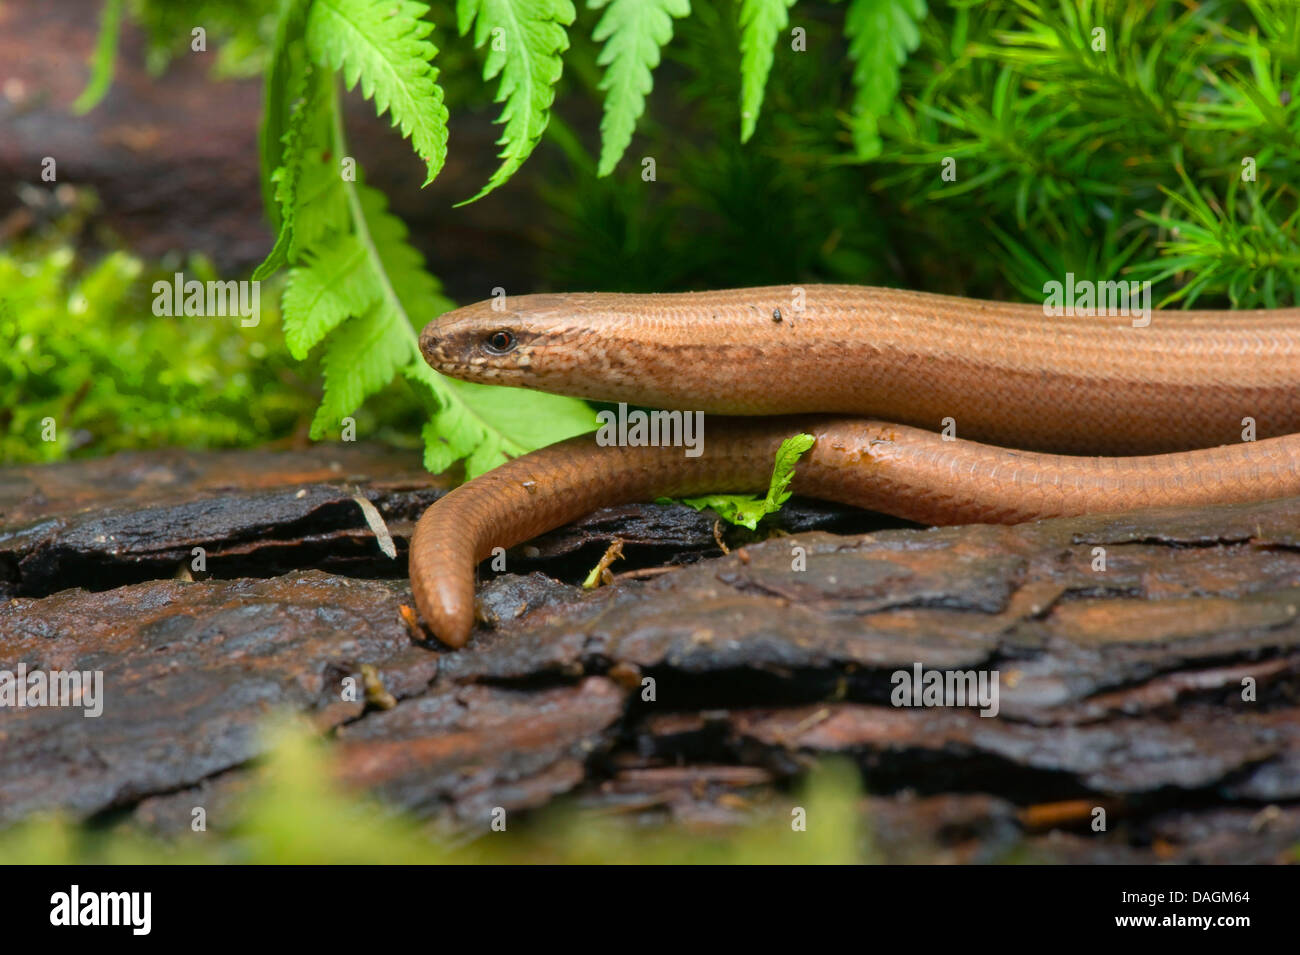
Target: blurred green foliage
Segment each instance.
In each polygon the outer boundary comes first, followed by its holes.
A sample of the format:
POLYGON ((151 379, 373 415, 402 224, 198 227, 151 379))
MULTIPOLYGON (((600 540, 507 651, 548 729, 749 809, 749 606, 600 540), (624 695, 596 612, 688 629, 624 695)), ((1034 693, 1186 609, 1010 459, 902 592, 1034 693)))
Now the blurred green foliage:
MULTIPOLYGON (((540 187, 551 213, 539 236, 544 244, 543 279, 551 288, 649 292, 817 281, 899 285, 888 224, 871 190, 869 172, 845 155, 836 138, 847 135, 837 104, 845 97, 850 70, 835 9, 821 4, 821 16, 801 17, 802 3, 791 9, 792 23, 806 29, 809 53, 794 53, 786 37, 779 40, 756 137, 742 146, 736 133, 735 104, 740 96, 739 28, 730 3, 695 2, 690 17, 677 23, 674 41, 665 49, 652 104, 622 165, 609 177, 595 178, 594 145, 575 133, 576 124, 553 117, 547 136, 563 156, 564 168, 540 187), (654 182, 643 181, 645 159, 654 159, 654 182)), ((579 35, 575 37, 559 99, 559 117, 578 116, 600 78, 593 65, 596 49, 579 35)))
MULTIPOLYGON (((315 399, 313 373, 290 358, 279 331, 274 296, 265 296, 261 324, 242 328, 238 318, 160 317, 153 315, 153 281, 171 279, 172 271, 117 251, 84 268, 79 266, 72 246, 59 237, 54 243, 39 242, 0 252, 0 340, 8 344, 0 353, 0 463, 51 461, 75 452, 99 455, 122 449, 171 445, 210 446, 247 445, 292 432, 311 412, 315 399), (46 418, 53 421, 53 440, 47 440, 46 418)), ((196 256, 183 266, 187 277, 205 281, 217 277, 208 262, 196 256)))
POLYGON ((126 825, 94 828, 78 826, 58 816, 36 817, 0 833, 0 864, 274 863, 279 864, 613 863, 624 864, 738 863, 825 864, 878 861, 863 818, 857 772, 849 762, 831 760, 818 765, 798 792, 786 795, 744 827, 648 831, 633 822, 564 805, 533 814, 509 813, 504 832, 492 831, 485 817, 479 831, 442 832, 337 787, 331 780, 327 750, 307 734, 283 726, 273 733, 271 750, 234 824, 208 816, 212 832, 188 832, 165 842, 126 825), (803 810, 803 831, 794 829, 795 807, 803 810))
MULTIPOLYGON (((985 297, 1041 300, 1043 283, 1071 272, 1095 280, 1147 278, 1165 303, 1247 307, 1295 304, 1300 286, 1300 165, 1300 3, 1288 0, 853 0, 838 4, 800 0, 789 8, 789 27, 807 31, 803 51, 780 29, 752 138, 741 143, 742 85, 753 101, 755 74, 743 72, 740 5, 730 0, 692 0, 689 16, 674 16, 643 116, 635 94, 611 93, 596 27, 614 4, 578 5, 543 151, 545 174, 534 176, 548 215, 526 225, 543 245, 542 283, 550 288, 654 291, 816 281, 893 285, 985 297), (608 176, 598 176, 599 112, 619 95, 618 110, 640 114, 628 152, 608 176), (870 46, 875 22, 897 27, 870 46), (899 61, 897 85, 878 68, 899 61)), ((150 285, 183 265, 187 278, 215 278, 205 262, 145 263, 116 250, 89 264, 77 261, 69 234, 60 231, 0 251, 0 463, 172 444, 241 446, 305 431, 319 399, 317 364, 294 362, 283 344, 272 288, 264 289, 262 324, 243 329, 235 319, 154 317, 150 285), (40 439, 45 418, 56 421, 56 440, 40 439)), ((167 846, 122 830, 86 829, 48 818, 0 833, 0 861, 126 861, 847 861, 873 858, 857 823, 855 772, 841 766, 811 785, 808 833, 791 834, 787 819, 731 839, 637 833, 567 811, 540 817, 545 823, 455 849, 431 840, 423 827, 332 790, 319 754, 300 742, 279 747, 232 838, 202 837, 167 846)), ((147 30, 151 68, 188 49, 194 25, 206 25, 219 72, 246 74, 269 63, 277 4, 240 0, 113 0, 107 24, 121 11, 147 30)), ((455 37, 456 3, 434 0, 427 19, 436 25, 438 83, 452 110, 501 111, 472 39, 455 37)), ((414 440, 427 415, 409 391, 389 388, 367 414, 414 440)), ((84 106, 108 88, 116 41, 106 36, 98 72, 84 106)))
POLYGON ((201 27, 205 32, 203 43, 214 55, 213 69, 216 76, 255 76, 265 68, 269 49, 275 30, 276 4, 262 0, 168 0, 162 3, 145 0, 127 0, 129 14, 144 30, 147 42, 146 57, 149 71, 160 76, 173 59, 191 52, 196 41, 194 30, 201 27))
MULTIPOLYGON (((853 60, 841 8, 802 0, 791 9, 791 23, 807 30, 807 53, 779 40, 757 134, 746 146, 732 133, 741 68, 732 4, 696 2, 665 51, 651 104, 623 165, 607 180, 593 177, 593 144, 556 122, 547 133, 566 157, 568 172, 543 187, 555 221, 546 231, 545 277, 555 287, 646 291, 819 281, 901 286, 982 297, 1043 301, 1043 283, 1073 273, 1095 280, 1148 279, 1162 304, 1249 308, 1295 304, 1300 286, 1300 248, 1294 231, 1300 203, 1300 170, 1292 161, 1300 139, 1300 5, 1288 0, 987 0, 934 0, 920 26, 919 46, 902 67, 898 98, 877 122, 883 151, 868 160, 855 147, 853 60), (656 181, 642 182, 642 157, 655 159, 656 181)), ((582 102, 598 94, 593 45, 576 30, 558 103, 560 115, 579 115, 582 102)), ((857 0, 844 6, 886 5, 889 0, 857 0)))
MULTIPOLYGON (((265 282, 260 297, 260 322, 245 328, 238 317, 158 316, 153 312, 155 281, 173 282, 176 271, 202 283, 220 277, 201 254, 149 262, 120 250, 84 255, 80 250, 97 246, 101 238, 88 236, 94 201, 82 190, 68 212, 34 236, 0 250, 0 409, 0 465, 42 462, 164 446, 199 448, 246 447, 274 440, 305 442, 309 423, 321 397, 317 361, 300 362, 290 355, 281 328, 278 281, 265 282), (53 440, 44 440, 46 419, 54 419, 53 440)), ((425 413, 407 390, 395 382, 356 414, 358 433, 393 445, 417 448, 425 413)))
MULTIPOLYGON (((534 158, 546 171, 530 178, 544 199, 545 218, 524 224, 542 247, 540 288, 655 291, 817 281, 903 286, 983 297, 1041 300, 1043 283, 1071 273, 1094 280, 1149 279, 1163 304, 1262 307, 1295 304, 1300 283, 1300 247, 1295 236, 1300 184, 1300 5, 1289 0, 857 0, 795 3, 778 35, 753 137, 742 145, 738 109, 757 67, 744 68, 741 5, 731 0, 693 0, 688 9, 665 1, 641 26, 626 3, 577 5, 543 150, 534 158), (621 130, 640 107, 640 84, 653 82, 624 159, 604 175, 618 149, 601 143, 599 112, 621 130)), ((302 382, 317 380, 314 365, 293 366, 271 336, 211 323, 151 319, 125 284, 148 285, 150 269, 117 255, 92 268, 11 249, 4 264, 5 331, 19 343, 3 364, 4 460, 28 460, 158 443, 239 444, 283 435, 300 421, 302 382), (72 410, 77 418, 53 445, 34 441, 33 423, 72 410), (82 283, 93 292, 80 315, 68 307, 82 283), (13 310, 19 300, 43 303, 29 315, 13 310)), ((145 27, 153 66, 186 49, 194 23, 205 24, 211 44, 251 70, 267 64, 276 18, 272 5, 242 0, 123 0, 126 16, 145 27)), ((425 19, 435 25, 437 83, 452 111, 499 111, 472 37, 456 37, 458 2, 433 0, 425 19)), ((429 404, 390 388, 368 414, 409 435, 430 420, 429 404)), ((780 0, 755 0, 753 10, 777 23, 780 0)), ((429 426, 427 448, 449 438, 429 426)), ((411 345, 383 341, 407 359, 411 345)))

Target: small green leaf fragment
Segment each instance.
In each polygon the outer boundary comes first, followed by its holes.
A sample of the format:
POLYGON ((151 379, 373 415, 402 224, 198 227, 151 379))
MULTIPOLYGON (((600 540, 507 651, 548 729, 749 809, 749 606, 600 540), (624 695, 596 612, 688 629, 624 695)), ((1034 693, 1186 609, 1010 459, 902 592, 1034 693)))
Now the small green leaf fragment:
POLYGON ((776 455, 772 476, 766 496, 760 499, 755 495, 720 494, 682 499, 684 503, 698 510, 711 509, 730 523, 756 530, 758 522, 767 515, 778 511, 791 495, 789 489, 798 459, 814 445, 815 439, 812 434, 801 433, 784 440, 776 455))

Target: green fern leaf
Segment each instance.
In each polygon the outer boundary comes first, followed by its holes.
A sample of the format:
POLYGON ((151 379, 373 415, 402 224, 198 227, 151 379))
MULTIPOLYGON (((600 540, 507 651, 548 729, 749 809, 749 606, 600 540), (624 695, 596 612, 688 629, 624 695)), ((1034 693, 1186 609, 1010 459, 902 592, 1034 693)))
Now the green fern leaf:
POLYGON ((350 316, 364 314, 382 298, 382 289, 370 264, 366 250, 354 235, 339 236, 322 254, 307 253, 304 264, 291 270, 282 301, 284 334, 290 353, 300 361, 334 329, 350 316))
POLYGON ((483 439, 467 459, 467 470, 476 473, 488 470, 510 457, 595 429, 597 422, 595 411, 584 402, 518 389, 444 379, 462 404, 472 411, 475 419, 484 428, 483 439))
POLYGON ((454 303, 442 295, 440 283, 426 270, 423 256, 407 242, 408 231, 401 219, 388 212, 384 194, 361 184, 357 190, 368 238, 378 262, 382 262, 385 279, 402 310, 409 316, 408 328, 417 330, 438 315, 454 307, 454 303))
MULTIPOLYGON (((306 153, 313 143, 322 143, 327 140, 329 117, 324 92, 323 78, 317 70, 308 64, 302 64, 304 72, 294 81, 293 104, 287 120, 277 161, 281 163, 268 177, 272 190, 271 204, 278 227, 276 241, 268 256, 254 271, 252 280, 263 280, 287 263, 298 260, 301 244, 297 232, 298 189, 306 163, 306 153)), ((345 211, 335 206, 332 227, 337 228, 344 224, 345 211)), ((264 121, 263 137, 271 134, 269 121, 264 121)), ((322 207, 317 204, 312 204, 313 213, 322 207)))
POLYGON ((796 0, 741 0, 739 19, 741 31, 740 45, 741 53, 741 142, 747 142, 754 133, 764 97, 764 91, 774 58, 774 47, 778 36, 788 24, 788 10, 796 0))
POLYGON ((115 69, 119 43, 124 4, 123 0, 105 0, 101 15, 101 22, 95 48, 90 61, 91 76, 86 87, 72 105, 72 112, 82 116, 95 107, 103 98, 111 86, 115 69))
POLYGON ((425 468, 437 474, 458 460, 465 459, 466 477, 473 477, 527 451, 593 430, 597 424, 594 411, 583 402, 554 395, 452 380, 440 376, 419 358, 403 370, 407 378, 427 391, 438 408, 423 428, 425 468))
POLYGON ((799 433, 785 440, 778 449, 767 495, 760 499, 756 495, 716 494, 681 499, 683 503, 699 511, 709 507, 729 522, 755 530, 759 521, 769 514, 779 511, 792 495, 789 487, 793 479, 796 465, 800 457, 814 446, 815 438, 811 434, 799 433))
POLYGON ((505 103, 499 122, 505 125, 500 139, 502 164, 479 193, 466 202, 474 202, 507 181, 533 151, 546 128, 557 82, 563 69, 561 55, 569 46, 565 28, 573 23, 576 13, 571 0, 458 0, 457 9, 459 31, 464 36, 473 25, 475 48, 489 45, 483 68, 484 81, 501 78, 496 101, 505 103))
POLYGON ((605 91, 604 114, 601 125, 602 147, 597 176, 606 176, 613 170, 629 145, 637 121, 644 111, 646 97, 653 85, 652 72, 660 61, 660 50, 671 40, 673 33, 672 17, 681 18, 690 14, 690 0, 588 0, 589 9, 607 8, 593 32, 593 40, 606 43, 597 60, 598 65, 608 67, 598 87, 605 91))
POLYGON ((446 160, 448 114, 432 61, 438 50, 426 38, 434 27, 423 19, 429 7, 411 0, 315 0, 310 10, 307 27, 307 44, 317 62, 342 71, 348 90, 360 83, 363 95, 374 102, 378 114, 390 113, 392 122, 410 142, 427 167, 426 185, 435 178, 446 160))
POLYGON ((305 155, 298 177, 294 196, 293 231, 288 256, 290 263, 297 261, 306 249, 314 248, 325 242, 334 233, 351 227, 351 216, 347 193, 337 163, 333 158, 331 151, 313 142, 305 146, 305 155))
POLYGON ((323 342, 324 396, 310 428, 313 439, 324 436, 399 373, 414 385, 431 418, 424 431, 428 467, 440 471, 465 457, 471 477, 509 457, 595 427, 594 415, 584 402, 550 395, 530 395, 523 401, 518 391, 485 387, 475 388, 441 377, 426 364, 418 349, 417 329, 451 307, 418 251, 408 243, 406 226, 388 210, 385 195, 362 182, 341 177, 337 158, 347 154, 337 90, 332 84, 320 86, 322 107, 304 117, 299 135, 291 121, 277 187, 285 189, 291 173, 296 176, 292 205, 291 271, 282 303, 286 341, 297 358, 323 342))
POLYGON ((325 384, 322 402, 313 419, 310 432, 313 439, 323 437, 327 430, 339 427, 343 418, 355 412, 366 398, 388 385, 401 368, 410 361, 410 345, 401 334, 393 334, 395 324, 405 319, 390 303, 381 301, 364 315, 347 321, 331 336, 322 362, 325 384))
POLYGON ((310 0, 281 0, 272 55, 266 73, 263 96, 263 113, 259 133, 260 178, 264 204, 273 225, 277 227, 281 224, 281 206, 276 202, 277 192, 275 173, 284 166, 284 155, 291 122, 309 81, 304 45, 306 18, 310 0))
POLYGON ((366 398, 383 388, 412 362, 421 361, 413 321, 424 322, 452 306, 440 293, 437 282, 424 270, 422 256, 406 243, 406 227, 387 210, 384 195, 360 182, 347 183, 330 172, 347 202, 354 232, 330 235, 325 248, 309 250, 306 267, 295 269, 284 297, 286 339, 292 348, 309 348, 327 334, 329 338, 322 364, 325 377, 324 397, 311 426, 314 439, 355 411, 366 398))
POLYGON ((406 225, 388 211, 384 195, 360 182, 344 184, 335 174, 334 180, 349 198, 355 233, 330 237, 328 248, 312 253, 310 276, 292 275, 285 302, 286 336, 293 330, 298 346, 329 333, 323 365, 326 382, 324 399, 312 425, 312 437, 322 436, 400 373, 415 385, 432 417, 424 429, 427 465, 438 472, 465 457, 467 476, 475 476, 511 457, 595 427, 594 413, 583 401, 551 395, 523 395, 518 390, 471 385, 441 377, 426 364, 418 349, 417 328, 453 306, 424 266, 423 257, 407 241, 406 225), (354 262, 357 249, 363 252, 363 265, 354 262), (303 308, 314 308, 319 312, 303 318, 303 308), (350 312, 354 317, 335 322, 337 315, 350 312))
POLYGON ((877 120, 891 108, 898 94, 900 69, 920 42, 919 24, 927 15, 927 0, 851 0, 845 19, 845 33, 849 43, 849 55, 854 60, 853 79, 855 90, 850 130, 858 157, 862 159, 875 158, 883 147, 878 134, 877 120))

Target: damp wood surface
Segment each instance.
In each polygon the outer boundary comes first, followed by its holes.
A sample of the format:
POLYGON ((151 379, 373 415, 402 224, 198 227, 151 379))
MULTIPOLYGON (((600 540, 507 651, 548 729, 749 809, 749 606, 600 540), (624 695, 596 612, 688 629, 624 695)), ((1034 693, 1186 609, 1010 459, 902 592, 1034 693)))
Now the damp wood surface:
POLYGON ((416 637, 407 626, 406 540, 420 512, 455 483, 423 472, 417 453, 348 443, 293 451, 152 452, 0 471, 0 669, 103 671, 104 714, 89 720, 76 707, 0 710, 0 825, 49 809, 177 837, 200 801, 214 830, 235 817, 265 742, 259 729, 274 712, 294 712, 328 739, 338 778, 444 830, 468 834, 486 827, 493 807, 530 811, 554 804, 649 825, 710 829, 787 819, 798 783, 816 757, 835 753, 859 766, 865 794, 859 808, 879 856, 894 861, 1293 862, 1300 839, 1300 501, 1050 521, 1014 527, 919 528, 796 499, 759 535, 728 527, 720 551, 713 517, 673 504, 614 507, 509 551, 505 574, 480 567, 480 628, 460 652, 416 637), (999 671, 999 710, 891 706, 894 673, 924 669, 999 671), (625 542, 613 585, 584 593, 577 585, 615 538, 625 542), (385 557, 356 497, 378 509, 398 549, 385 557), (349 676, 368 691, 346 702, 340 689, 349 676), (1106 809, 1107 831, 1090 830, 1095 808, 1106 809), (207 571, 190 571, 200 547, 207 571))

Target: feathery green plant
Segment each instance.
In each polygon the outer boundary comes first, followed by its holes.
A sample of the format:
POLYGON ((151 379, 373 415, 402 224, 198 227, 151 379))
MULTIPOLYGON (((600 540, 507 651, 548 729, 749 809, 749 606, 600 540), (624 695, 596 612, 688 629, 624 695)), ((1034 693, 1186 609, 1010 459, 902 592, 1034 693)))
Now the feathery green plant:
POLYGON ((371 0, 289 0, 268 79, 268 101, 291 102, 289 109, 269 116, 262 142, 265 178, 279 208, 279 233, 273 252, 253 276, 260 279, 286 264, 291 269, 283 302, 286 342, 297 357, 323 344, 324 398, 311 427, 315 438, 338 426, 366 399, 399 374, 410 383, 429 414, 424 430, 426 466, 438 472, 464 457, 469 474, 481 473, 511 456, 594 426, 594 417, 582 402, 546 396, 523 406, 514 392, 451 381, 433 373, 419 354, 416 328, 451 306, 407 239, 404 225, 387 210, 383 195, 367 186, 347 147, 334 69, 341 69, 348 87, 356 86, 411 139, 432 180, 445 161, 446 113, 430 60, 434 52, 422 3, 375 3, 371 0))
POLYGON ((105 0, 101 15, 101 24, 93 55, 90 62, 91 76, 87 86, 72 106, 74 112, 84 114, 94 107, 106 94, 112 83, 123 15, 124 0, 105 0))
POLYGON ((350 2, 346 0, 313 0, 307 20, 306 44, 314 60, 342 74, 349 91, 360 81, 364 98, 373 101, 378 114, 390 113, 393 125, 399 127, 429 171, 425 183, 431 182, 441 169, 446 157, 448 115, 431 61, 438 50, 426 38, 434 27, 422 18, 429 8, 409 0, 383 4, 350 2))
POLYGON ((849 55, 854 60, 852 117, 849 124, 858 158, 871 160, 883 149, 877 126, 879 117, 887 113, 896 99, 900 83, 900 69, 920 42, 919 23, 927 16, 926 0, 850 0, 845 16, 844 32, 849 44, 849 55))
POLYGON ((562 54, 569 46, 565 28, 573 23, 576 13, 570 0, 459 0, 457 7, 458 29, 463 36, 474 26, 474 46, 487 49, 482 74, 486 82, 501 77, 497 101, 506 103, 500 121, 504 125, 500 141, 502 165, 472 200, 480 198, 507 181, 529 156, 544 134, 554 96, 554 86, 562 72, 562 54))
POLYGON ((588 6, 593 10, 608 6, 593 33, 593 41, 606 43, 597 62, 607 69, 599 87, 606 92, 601 130, 602 144, 597 176, 607 176, 612 172, 630 143, 636 123, 644 111, 646 97, 653 85, 652 72, 660 61, 661 49, 671 40, 673 31, 672 19, 689 16, 691 0, 589 0, 588 6))
POLYGON ((788 26, 788 11, 796 0, 740 0, 740 36, 742 84, 741 93, 741 142, 749 141, 755 130, 774 56, 773 48, 779 34, 788 26))
POLYGON ((768 490, 764 498, 753 495, 718 494, 684 498, 683 503, 698 510, 712 508, 718 515, 735 524, 756 530, 758 522, 764 517, 777 511, 793 495, 789 489, 798 459, 813 446, 815 439, 811 434, 799 433, 783 441, 777 452, 768 490))
MULTIPOLYGON (((583 403, 468 386, 438 378, 419 358, 414 329, 450 306, 390 211, 348 157, 336 72, 392 120, 435 178, 446 160, 449 114, 443 91, 474 89, 458 76, 443 77, 433 63, 449 61, 432 42, 435 25, 455 20, 454 57, 479 57, 477 69, 500 105, 500 162, 470 201, 481 200, 515 175, 546 134, 562 148, 573 176, 541 187, 560 220, 549 236, 553 279, 601 287, 673 288, 821 278, 1041 299, 1042 284, 1070 270, 1099 280, 1145 277, 1165 304, 1217 301, 1242 307, 1294 303, 1299 275, 1294 234, 1300 179, 1290 161, 1300 139, 1300 5, 1284 0, 842 0, 590 0, 579 10, 568 0, 281 0, 269 53, 261 150, 264 196, 278 239, 258 278, 286 267, 285 339, 295 355, 321 350, 326 392, 312 432, 324 434, 394 376, 408 380, 427 412, 426 461, 433 469, 467 457, 471 475, 532 446, 593 426, 583 403), (598 158, 553 113, 576 89, 603 101, 598 158), (653 185, 616 172, 638 130, 672 181, 653 185), (672 61, 678 99, 671 131, 652 121, 660 60, 672 61)), ((156 31, 222 8, 245 16, 227 31, 246 46, 267 27, 241 0, 162 4, 154 0, 125 0, 127 13, 156 31)), ((87 101, 106 88, 116 44, 101 41, 87 101)), ((116 30, 118 0, 106 0, 104 35, 116 30)))

